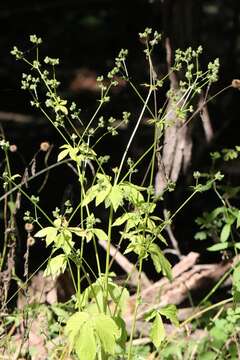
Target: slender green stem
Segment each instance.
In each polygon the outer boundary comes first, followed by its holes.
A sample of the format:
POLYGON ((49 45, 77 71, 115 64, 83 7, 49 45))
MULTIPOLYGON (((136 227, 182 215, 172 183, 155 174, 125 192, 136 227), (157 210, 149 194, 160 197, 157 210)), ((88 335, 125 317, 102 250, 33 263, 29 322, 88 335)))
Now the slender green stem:
POLYGON ((204 298, 205 299, 201 300, 200 304, 198 305, 200 305, 206 302, 215 292, 228 277, 231 273, 233 271, 233 267, 231 267, 221 278, 215 285, 211 290, 204 298))
MULTIPOLYGON (((68 159, 66 159, 59 162, 53 164, 49 166, 48 167, 41 170, 35 174, 31 176, 27 179, 27 183, 39 176, 52 169, 63 164, 68 163, 72 160, 68 159)), ((26 184, 26 182, 23 182, 23 183, 16 185, 10 190, 4 194, 4 195, 0 197, 0 202, 6 198, 11 194, 18 190, 20 190, 18 189, 26 184)))
POLYGON ((191 316, 179 325, 181 326, 179 327, 183 327, 185 326, 193 320, 207 312, 208 312, 216 308, 224 305, 228 303, 233 301, 233 297, 226 299, 219 302, 201 310, 197 312, 191 316))
POLYGON ((152 88, 150 88, 146 99, 143 107, 140 114, 134 129, 131 135, 122 157, 120 165, 118 171, 115 181, 115 184, 117 184, 121 171, 127 155, 129 149, 132 142, 134 138, 141 121, 144 113, 146 109, 148 102, 152 93, 152 88))
POLYGON ((81 311, 80 297, 81 295, 81 280, 80 269, 80 265, 77 265, 77 298, 78 310, 81 311))
POLYGON ((140 257, 139 264, 139 273, 137 287, 136 296, 136 300, 133 317, 129 343, 128 354, 127 360, 131 360, 132 350, 133 339, 136 325, 137 315, 138 308, 140 303, 141 287, 141 276, 143 263, 143 259, 141 258, 140 257))
POLYGON ((108 227, 108 236, 107 245, 106 256, 105 275, 105 295, 104 310, 106 313, 108 301, 108 287, 109 273, 110 255, 111 237, 112 230, 113 214, 113 207, 111 204, 110 209, 108 227))

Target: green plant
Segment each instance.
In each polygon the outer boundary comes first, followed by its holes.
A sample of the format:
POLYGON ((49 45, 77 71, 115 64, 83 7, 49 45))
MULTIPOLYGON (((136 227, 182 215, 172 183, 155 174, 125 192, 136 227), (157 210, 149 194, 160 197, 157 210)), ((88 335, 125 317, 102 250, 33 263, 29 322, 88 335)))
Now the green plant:
MULTIPOLYGON (((196 51, 189 47, 186 51, 177 50, 174 65, 165 77, 158 79, 153 66, 152 54, 161 37, 159 33, 148 28, 138 35, 145 46, 144 52, 149 71, 149 81, 140 88, 133 83, 127 69, 127 50, 121 50, 115 61, 115 66, 105 77, 97 77, 100 94, 96 110, 88 123, 83 123, 80 111, 75 103, 70 104, 58 94, 59 83, 56 77, 56 67, 60 60, 46 57, 42 62, 39 49, 42 40, 35 35, 29 36, 35 52, 34 60, 29 60, 28 54, 14 47, 12 54, 30 68, 30 73, 24 73, 22 77, 22 89, 29 91, 32 97, 31 105, 42 113, 56 129, 63 141, 55 166, 67 161, 73 166, 79 183, 80 195, 79 203, 74 209, 69 200, 65 203, 65 212, 61 214, 58 208, 51 214, 47 214, 39 205, 37 198, 28 194, 23 182, 17 183, 16 177, 9 172, 3 176, 7 187, 7 196, 17 189, 21 193, 31 202, 33 209, 25 215, 26 222, 40 227, 33 237, 43 239, 52 250, 45 274, 56 277, 68 269, 72 275, 75 292, 73 299, 76 311, 69 317, 65 327, 65 335, 68 340, 64 353, 76 353, 79 359, 94 360, 101 360, 116 356, 119 347, 127 360, 133 359, 133 344, 138 308, 141 301, 141 276, 144 261, 151 258, 157 271, 171 280, 171 265, 160 248, 167 244, 164 235, 164 230, 172 221, 176 215, 195 194, 212 188, 216 181, 221 179, 221 174, 217 172, 208 177, 205 184, 200 184, 198 175, 192 193, 174 213, 164 220, 154 213, 165 192, 172 189, 172 181, 168 181, 161 195, 154 190, 154 175, 160 146, 165 130, 173 125, 175 121, 184 122, 187 116, 193 112, 192 100, 205 87, 216 81, 219 64, 217 60, 209 64, 206 72, 199 69, 199 57, 202 51, 200 46, 196 51), (103 108, 110 100, 112 88, 118 85, 118 77, 125 80, 142 102, 142 106, 118 166, 107 172, 105 164, 108 160, 107 156, 99 157, 96 151, 96 144, 105 136, 116 136, 122 123, 127 125, 133 115, 125 110, 120 121, 112 117, 105 119, 101 112, 103 108), (131 331, 128 343, 123 314, 125 305, 129 295, 126 287, 121 287, 114 282, 114 275, 111 271, 110 246, 113 241, 119 245, 126 243, 125 254, 132 252, 137 256, 138 279, 131 331), (146 115, 150 118, 148 122, 153 126, 153 140, 144 154, 134 162, 128 158, 128 152, 142 120, 146 115), (171 73, 180 71, 183 76, 176 91, 171 88, 167 94, 171 102, 171 107, 158 108, 158 92, 171 73), (147 155, 151 157, 147 186, 135 184, 132 176, 141 162, 147 155), (88 274, 93 271, 84 256, 84 251, 89 242, 93 243, 98 271, 93 282, 88 274), (106 254, 104 267, 99 256, 97 244, 99 240, 106 242, 106 254), (101 205, 107 213, 108 224, 104 225, 94 211, 101 205), (88 288, 82 289, 82 279, 87 279, 88 288), (89 167, 92 172, 92 179, 86 176, 89 167), (42 226, 43 220, 48 222, 50 226, 42 226), (117 240, 113 234, 113 229, 117 229, 117 240), (77 271, 77 277, 73 276, 74 267, 77 271), (153 110, 150 104, 153 100, 153 110)), ((173 324, 178 325, 175 306, 152 310, 145 319, 153 320, 149 337, 158 349, 166 336, 161 316, 167 317, 173 324)), ((1 142, 4 151, 5 142, 1 142)))
MULTIPOLYGON (((202 216, 197 218, 196 223, 200 226, 200 231, 195 234, 195 239, 200 240, 207 240, 205 239, 210 238, 216 243, 208 248, 209 251, 220 251, 233 250, 236 255, 240 247, 238 229, 240 225, 240 210, 236 207, 232 205, 231 200, 235 198, 239 191, 239 187, 228 186, 221 184, 214 184, 213 189, 217 197, 220 200, 221 206, 217 206, 212 212, 204 212, 202 216)), ((223 149, 221 153, 217 152, 211 153, 211 157, 213 162, 212 168, 216 168, 216 161, 221 159, 225 162, 238 158, 240 146, 236 146, 235 149, 223 149)), ((209 177, 209 174, 199 174, 199 176, 205 177, 209 177)))

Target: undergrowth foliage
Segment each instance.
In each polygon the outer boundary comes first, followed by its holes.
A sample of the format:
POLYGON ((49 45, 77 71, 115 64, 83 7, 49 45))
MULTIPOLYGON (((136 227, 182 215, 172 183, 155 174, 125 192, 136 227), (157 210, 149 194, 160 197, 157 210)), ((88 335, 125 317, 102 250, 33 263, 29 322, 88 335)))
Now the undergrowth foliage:
MULTIPOLYGON (((76 207, 67 199, 64 214, 57 207, 52 214, 47 214, 39 205, 39 199, 27 191, 23 177, 17 174, 12 174, 9 159, 10 143, 3 137, 0 144, 5 156, 5 169, 2 176, 4 181, 6 229, 14 229, 16 198, 14 194, 16 190, 32 203, 24 217, 31 241, 44 240, 47 247, 51 247, 51 255, 44 273, 54 278, 68 270, 72 277, 75 293, 72 299, 75 310, 69 316, 64 327, 66 342, 63 350, 64 354, 75 354, 79 360, 115 359, 119 356, 129 360, 134 358, 135 351, 133 345, 138 309, 141 299, 141 277, 144 261, 151 259, 157 272, 171 280, 171 265, 163 253, 163 249, 167 244, 163 231, 173 220, 178 211, 196 194, 216 187, 216 182, 224 177, 217 170, 205 177, 198 172, 194 174, 195 182, 191 194, 174 214, 169 213, 167 221, 156 214, 156 207, 160 206, 165 193, 175 188, 170 180, 162 194, 157 194, 154 185, 154 177, 156 169, 156 161, 165 129, 173 125, 169 119, 169 111, 177 115, 178 121, 184 122, 193 111, 193 100, 197 94, 217 80, 219 64, 218 59, 208 65, 205 71, 200 70, 199 59, 203 48, 176 51, 174 64, 169 72, 182 72, 178 92, 170 89, 167 95, 172 102, 172 109, 165 107, 159 108, 158 103, 159 90, 168 79, 170 74, 158 79, 154 69, 152 55, 161 38, 161 34, 148 28, 140 35, 149 72, 149 82, 139 86, 134 84, 128 72, 127 63, 128 50, 121 50, 115 60, 115 67, 104 77, 100 75, 97 79, 100 95, 95 112, 86 124, 81 118, 81 112, 77 104, 61 97, 58 90, 60 84, 56 77, 56 70, 59 60, 48 56, 42 59, 40 52, 42 40, 35 35, 30 36, 32 51, 23 52, 15 46, 11 53, 28 66, 29 71, 22 74, 22 89, 30 93, 32 106, 41 112, 57 131, 62 139, 57 161, 53 166, 59 166, 63 163, 71 163, 78 181, 80 197, 76 207), (133 115, 126 110, 122 115, 122 119, 104 118, 100 112, 111 100, 111 91, 122 78, 126 82, 143 103, 118 166, 109 171, 106 165, 110 156, 99 156, 96 150, 96 145, 104 136, 116 136, 121 126, 133 121, 133 115), (128 338, 123 315, 129 296, 127 286, 121 286, 114 283, 115 274, 111 272, 110 250, 112 242, 120 248, 123 243, 126 249, 124 254, 133 253, 138 257, 135 267, 138 271, 137 287, 130 334, 128 338), (127 155, 144 116, 148 118, 153 130, 153 139, 145 153, 135 162, 127 155), (149 183, 141 186, 134 183, 132 174, 137 171, 139 164, 151 153, 149 183), (94 282, 89 274, 92 270, 84 254, 89 242, 93 243, 97 268, 94 282), (98 241, 105 241, 106 251, 104 262, 99 257, 98 241), (95 212, 99 206, 104 207, 107 214, 108 225, 95 212), (88 283, 87 288, 83 288, 82 283, 84 278, 88 283), (90 170, 92 178, 85 174, 90 170), (39 230, 33 234, 33 226, 39 230), (48 226, 42 226, 47 220, 48 226), (202 177, 205 183, 199 182, 202 177), (73 275, 76 268, 77 276, 73 275)), ((162 344, 167 341, 162 317, 169 319, 173 325, 178 326, 176 306, 169 305, 163 308, 154 309, 146 314, 145 320, 151 322, 151 329, 149 335, 155 348, 160 351, 162 344)), ((232 225, 237 218, 237 229, 240 223, 239 214, 232 208, 226 209, 224 204, 224 210, 218 209, 211 218, 224 217, 216 224, 221 227, 220 242, 208 250, 222 250, 229 246, 228 240, 232 225)), ((5 231, 4 247, 1 259, 1 270, 6 269, 8 251, 13 248, 12 243, 16 243, 16 234, 12 231, 5 231)), ((209 235, 213 229, 207 225, 208 220, 205 215, 197 222, 203 229, 195 237, 202 240, 209 235)), ((235 298, 239 298, 239 278, 235 283, 235 298)), ((166 347, 164 357, 168 358, 171 347, 166 347)), ((211 332, 216 332, 217 321, 212 326, 211 332)), ((7 302, 7 291, 3 301, 7 302)), ((224 322, 229 319, 229 312, 224 322)), ((235 279, 239 275, 235 272, 235 279)))

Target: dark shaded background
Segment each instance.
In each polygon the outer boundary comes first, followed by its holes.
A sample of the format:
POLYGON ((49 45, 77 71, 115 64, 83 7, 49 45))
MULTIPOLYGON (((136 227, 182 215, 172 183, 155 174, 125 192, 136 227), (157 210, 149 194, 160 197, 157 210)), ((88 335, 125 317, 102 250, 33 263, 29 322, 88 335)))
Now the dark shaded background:
MULTIPOLYGON (((162 32, 164 37, 169 37, 174 48, 184 49, 189 46, 195 47, 201 44, 204 48, 203 65, 217 57, 220 58, 221 69, 219 82, 211 90, 212 94, 229 85, 233 78, 239 78, 240 60, 240 2, 236 0, 209 1, 199 0, 124 0, 120 1, 102 0, 47 0, 43 1, 26 1, 22 2, 2 1, 0 5, 0 22, 2 30, 0 37, 0 121, 7 137, 11 143, 16 143, 27 164, 41 142, 47 140, 57 145, 58 140, 53 129, 34 112, 34 121, 17 121, 8 113, 23 114, 32 114, 28 95, 20 90, 21 73, 26 69, 9 54, 14 44, 21 49, 29 49, 28 39, 30 34, 37 34, 43 38, 42 54, 58 58, 62 61, 57 74, 62 83, 61 90, 65 98, 76 100, 83 111, 83 116, 87 117, 94 110, 96 94, 91 88, 91 80, 95 73, 100 74, 107 71, 112 67, 114 58, 121 48, 128 48, 130 53, 128 62, 130 71, 136 81, 141 81, 145 75, 142 48, 137 34, 147 26, 162 32), (83 78, 90 81, 89 86, 82 87, 83 78)), ((208 169, 208 152, 214 150, 239 144, 239 108, 240 94, 238 90, 230 89, 209 104, 209 111, 215 134, 211 145, 206 145, 201 129, 196 130, 194 141, 195 146, 192 166, 191 170, 208 169)), ((175 229, 183 252, 187 252, 199 246, 193 242, 194 224, 194 217, 215 204, 212 198, 203 196, 193 207, 187 208, 177 220, 175 229)), ((48 186, 43 194, 43 205, 50 209, 60 204, 66 187, 74 182, 70 174, 66 172, 64 177, 57 171, 50 176, 48 186)), ((118 115, 122 110, 139 111, 139 102, 130 97, 123 88, 113 99, 109 112, 118 115)), ((117 141, 105 143, 99 151, 105 153, 113 152, 113 161, 117 162, 118 156, 128 137, 128 131, 123 132, 117 141)), ((237 160, 227 171, 226 176, 234 183, 238 184, 240 169, 237 160)), ((166 71, 164 48, 160 48, 155 59, 158 72, 166 71)), ((133 152, 138 153, 147 145, 149 133, 142 132, 133 152)), ((170 207, 174 208, 185 196, 184 191, 177 191, 177 198, 172 197, 170 207)), ((22 168, 20 157, 15 163, 16 171, 22 168)))

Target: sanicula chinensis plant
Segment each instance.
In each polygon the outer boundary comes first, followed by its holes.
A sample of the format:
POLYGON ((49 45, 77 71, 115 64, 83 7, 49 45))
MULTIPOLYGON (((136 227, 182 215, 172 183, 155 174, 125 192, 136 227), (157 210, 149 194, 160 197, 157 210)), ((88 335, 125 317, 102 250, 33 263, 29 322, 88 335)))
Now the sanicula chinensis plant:
MULTIPOLYGON (((81 112, 77 104, 61 97, 58 90, 60 84, 56 77, 56 70, 59 60, 47 57, 42 61, 40 54, 40 47, 42 40, 35 35, 30 36, 30 41, 33 45, 34 60, 29 60, 29 52, 24 53, 15 46, 11 52, 17 59, 26 63, 30 70, 22 75, 22 89, 29 91, 32 98, 31 105, 42 113, 60 135, 63 141, 56 162, 69 161, 74 169, 78 180, 80 197, 76 208, 68 201, 63 215, 57 208, 52 215, 44 212, 24 187, 24 181, 18 184, 9 169, 4 173, 5 189, 12 195, 16 189, 32 202, 33 210, 27 213, 27 220, 41 228, 33 237, 42 239, 53 249, 44 274, 56 277, 67 269, 73 275, 73 263, 77 270, 77 276, 72 276, 75 292, 74 298, 76 312, 70 316, 65 328, 65 333, 67 340, 66 351, 75 353, 80 360, 106 359, 111 356, 116 356, 119 347, 127 360, 132 359, 133 344, 138 308, 141 301, 141 277, 144 261, 151 258, 157 272, 171 280, 171 265, 161 250, 167 243, 162 232, 178 212, 195 194, 208 188, 222 176, 217 172, 203 185, 199 184, 197 179, 193 192, 177 211, 164 220, 156 214, 156 209, 164 194, 158 195, 154 189, 154 178, 157 155, 166 128, 171 126, 171 112, 176 114, 178 120, 184 123, 193 110, 193 98, 217 79, 219 64, 217 60, 209 64, 205 72, 200 69, 199 58, 202 51, 201 46, 196 50, 189 48, 185 51, 177 50, 174 63, 169 73, 181 73, 178 92, 171 88, 167 95, 173 104, 171 108, 164 106, 159 109, 159 90, 168 79, 170 74, 159 79, 154 68, 152 55, 162 36, 148 27, 144 32, 139 34, 141 42, 145 45, 144 53, 149 71, 149 81, 141 87, 133 83, 127 67, 128 50, 121 50, 116 58, 114 68, 104 77, 100 75, 97 79, 100 95, 96 110, 86 124, 81 118, 81 112), (102 108, 111 100, 111 89, 118 85, 119 79, 123 79, 142 102, 137 118, 118 166, 106 173, 105 163, 109 160, 108 156, 97 156, 96 145, 104 136, 116 136, 122 124, 126 126, 133 117, 126 108, 119 123, 112 117, 105 119, 101 113, 102 108), (114 275, 111 271, 110 250, 113 239, 114 228, 114 244, 127 243, 125 253, 133 253, 138 257, 135 266, 138 271, 136 302, 134 306, 130 336, 128 343, 123 315, 123 311, 129 295, 126 287, 122 287, 114 283, 114 275), (137 134, 142 118, 147 116, 154 129, 152 141, 145 153, 135 162, 129 158, 129 150, 137 134), (143 159, 151 154, 149 183, 143 187, 134 183, 132 175, 143 159), (94 282, 90 279, 89 272, 90 266, 84 256, 84 250, 91 241, 93 245, 98 272, 94 282), (101 224, 101 220, 95 211, 101 204, 107 213, 108 223, 106 227, 101 224), (106 252, 104 268, 98 252, 98 240, 106 242, 106 252), (88 282, 88 287, 83 290, 82 283, 84 277, 88 282), (92 178, 86 176, 87 168, 91 170, 92 178), (41 225, 42 220, 50 222, 47 227, 41 225), (78 224, 72 222, 78 217, 78 224)), ((165 336, 162 317, 167 315, 173 323, 177 324, 176 310, 173 306, 170 312, 163 308, 154 310, 147 315, 146 320, 153 320, 150 336, 154 345, 159 348, 165 336)), ((8 169, 6 141, 2 139, 1 146, 6 154, 6 165, 8 169)), ((165 191, 172 190, 170 181, 165 191)))

